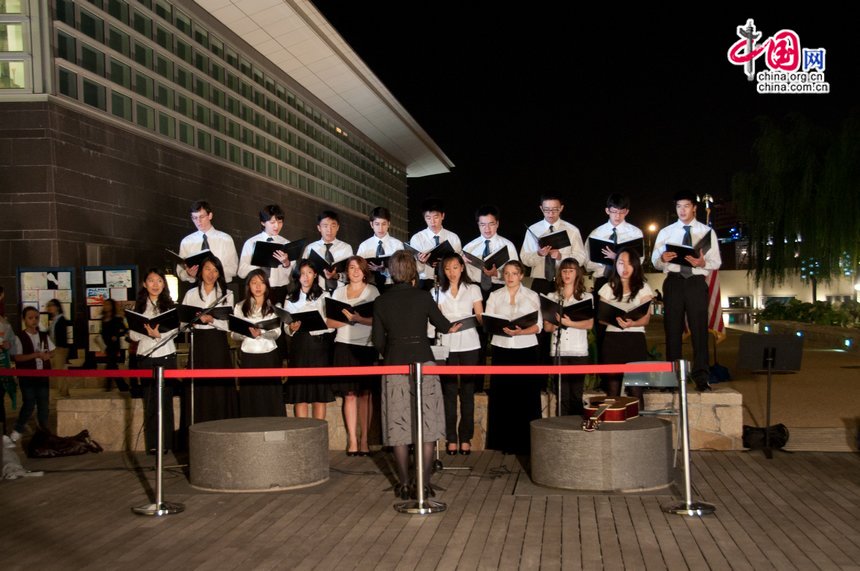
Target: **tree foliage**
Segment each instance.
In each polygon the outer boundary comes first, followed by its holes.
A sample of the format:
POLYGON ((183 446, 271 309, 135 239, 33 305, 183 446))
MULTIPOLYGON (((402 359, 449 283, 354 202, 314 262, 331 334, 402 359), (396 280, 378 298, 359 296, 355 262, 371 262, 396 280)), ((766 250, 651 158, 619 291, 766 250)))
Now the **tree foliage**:
POLYGON ((816 279, 826 281, 849 270, 856 276, 860 243, 860 113, 855 112, 833 133, 794 113, 781 120, 759 118, 760 133, 753 146, 756 164, 753 172, 737 173, 732 182, 733 197, 750 241, 750 269, 757 284, 762 282, 775 283, 800 270, 801 262, 814 260, 818 265, 816 279))

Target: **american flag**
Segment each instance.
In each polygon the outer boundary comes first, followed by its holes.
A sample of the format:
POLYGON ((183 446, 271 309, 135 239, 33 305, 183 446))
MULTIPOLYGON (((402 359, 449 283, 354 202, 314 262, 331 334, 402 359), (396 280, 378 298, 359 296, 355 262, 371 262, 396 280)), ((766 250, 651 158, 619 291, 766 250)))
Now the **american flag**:
POLYGON ((708 328, 715 336, 718 343, 722 341, 725 337, 725 328, 722 316, 721 295, 719 277, 719 270, 713 270, 708 277, 709 302, 708 304, 708 328))

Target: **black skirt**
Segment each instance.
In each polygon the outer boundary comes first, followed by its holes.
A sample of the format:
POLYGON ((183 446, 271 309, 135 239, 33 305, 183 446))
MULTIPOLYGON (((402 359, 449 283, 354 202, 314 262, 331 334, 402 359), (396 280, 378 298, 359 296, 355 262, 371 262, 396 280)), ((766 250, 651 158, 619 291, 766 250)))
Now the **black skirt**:
POLYGON ((620 332, 606 331, 600 353, 601 357, 600 361, 604 364, 620 364, 641 361, 647 361, 649 357, 647 349, 647 342, 644 332, 620 332))
MULTIPOLYGON (((289 362, 290 367, 329 367, 332 363, 333 341, 334 335, 330 333, 314 336, 307 333, 297 333, 292 337, 290 351, 291 358, 289 362)), ((324 402, 333 402, 335 399, 331 389, 331 379, 327 377, 289 377, 284 385, 284 402, 290 404, 324 402)))
MULTIPOLYGON (((194 423, 238 417, 238 397, 235 378, 214 378, 212 379, 194 379, 194 423)), ((194 329, 194 340, 193 363, 195 369, 230 369, 234 368, 225 332, 213 329, 194 329)))
MULTIPOLYGON (((255 378, 240 378, 239 383, 239 408, 240 416, 244 418, 257 417, 286 416, 286 411, 283 401, 283 389, 280 377, 275 377, 255 378)), ((276 368, 281 366, 279 352, 277 348, 268 353, 258 354, 240 352, 241 368, 245 369, 258 368, 276 368)))
MULTIPOLYGON (((515 454, 528 454, 530 450, 530 422, 541 417, 541 406, 540 393, 546 382, 546 376, 536 375, 500 375, 492 377, 488 398, 488 415, 487 448, 515 454)), ((538 362, 538 346, 518 349, 510 349, 492 346, 492 365, 532 365, 538 362)))
MULTIPOLYGON (((336 342, 334 346, 334 366, 341 367, 373 366, 377 364, 379 353, 373 346, 365 346, 336 342)), ((334 394, 343 396, 350 392, 356 394, 367 391, 379 392, 380 383, 380 375, 371 376, 340 376, 333 380, 331 387, 334 394)))

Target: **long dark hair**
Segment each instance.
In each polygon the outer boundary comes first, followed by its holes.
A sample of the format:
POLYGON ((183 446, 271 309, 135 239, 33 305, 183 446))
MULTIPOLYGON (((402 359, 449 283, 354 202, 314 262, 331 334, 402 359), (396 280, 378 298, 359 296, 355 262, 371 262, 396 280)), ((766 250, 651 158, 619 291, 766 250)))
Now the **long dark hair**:
POLYGON ((146 309, 149 299, 149 295, 144 283, 148 277, 153 274, 157 275, 162 279, 164 286, 156 301, 156 308, 160 314, 176 306, 169 294, 166 278, 162 270, 156 267, 152 267, 145 272, 142 286, 138 293, 134 309, 138 313, 144 313, 146 309))
POLYGON ((563 291, 564 285, 562 275, 562 271, 566 269, 575 269, 576 275, 573 285, 573 293, 574 299, 579 300, 583 297, 585 290, 584 277, 582 268, 578 261, 574 258, 566 258, 560 263, 555 280, 555 284, 558 291, 563 291))
MULTIPOLYGON (((311 268, 318 279, 319 274, 309 259, 302 259, 294 271, 294 277, 292 281, 292 289, 289 295, 288 300, 294 303, 299 301, 301 293, 301 285, 299 278, 302 268, 307 267, 311 268)), ((319 280, 315 279, 312 283, 307 295, 307 300, 312 301, 322 296, 324 292, 319 284, 319 280)))
POLYGON ((274 312, 271 294, 271 288, 268 279, 264 270, 260 269, 250 271, 246 278, 245 298, 242 304, 241 309, 242 313, 247 317, 251 315, 254 309, 254 305, 255 301, 250 288, 250 283, 253 278, 258 277, 262 280, 265 286, 264 301, 263 306, 260 313, 265 316, 274 312))
MULTIPOLYGON (((633 270, 629 280, 630 284, 630 294, 627 301, 635 298, 644 285, 644 275, 642 271, 641 262, 635 250, 629 249, 622 249, 617 253, 616 262, 623 253, 627 253, 631 265, 633 270)), ((623 301, 623 285, 614 263, 611 272, 609 276, 608 281, 616 301, 623 301)))
POLYGON ((211 262, 215 267, 218 272, 218 277, 215 284, 215 291, 216 297, 219 297, 227 292, 227 286, 223 266, 220 260, 217 256, 212 255, 206 257, 200 262, 199 266, 198 281, 199 279, 198 292, 201 301, 203 301, 203 289, 204 285, 202 277, 202 272, 204 267, 207 262, 211 262))
POLYGON ((461 255, 455 253, 446 255, 441 261, 439 265, 440 270, 440 291, 447 292, 451 286, 451 282, 444 271, 445 266, 449 261, 456 260, 463 268, 460 278, 460 285, 473 283, 467 272, 466 265, 461 255))

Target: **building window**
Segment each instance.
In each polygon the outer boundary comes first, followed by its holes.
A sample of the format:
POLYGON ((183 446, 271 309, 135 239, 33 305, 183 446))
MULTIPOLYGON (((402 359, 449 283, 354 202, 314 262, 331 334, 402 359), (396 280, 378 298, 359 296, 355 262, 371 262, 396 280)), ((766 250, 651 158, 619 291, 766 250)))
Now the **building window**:
POLYGON ((149 17, 144 15, 137 11, 133 11, 133 19, 132 26, 135 30, 135 31, 144 36, 148 39, 152 37, 152 21, 149 17))
POLYGON ((166 0, 156 0, 155 13, 163 19, 171 23, 172 23, 172 5, 166 0))
POLYGON ((188 63, 193 63, 193 55, 191 46, 187 43, 181 39, 177 38, 175 44, 176 42, 176 48, 175 52, 178 57, 188 63))
POLYGON ((128 24, 128 4, 122 0, 108 0, 108 13, 125 24, 128 24))
POLYGON ((0 89, 23 89, 27 88, 27 67, 24 61, 4 60, 0 60, 0 89))
POLYGON ((22 0, 0 0, 0 14, 23 14, 23 4, 22 0))
POLYGON ((101 19, 90 13, 82 9, 80 11, 80 30, 88 36, 100 42, 104 41, 103 40, 104 23, 101 19))
POLYGON ((187 117, 191 118, 193 110, 192 106, 192 102, 190 98, 186 96, 179 94, 175 94, 175 110, 187 117))
POLYGON ((105 87, 86 78, 83 78, 82 82, 83 88, 83 100, 85 104, 95 107, 104 111, 106 111, 106 91, 105 87))
POLYGON ((154 83, 153 79, 136 71, 135 76, 135 91, 136 93, 149 99, 154 99, 154 88, 153 90, 154 83))
POLYGON ((226 159, 227 157, 228 146, 225 140, 215 137, 214 138, 213 152, 221 158, 226 159))
POLYGON ((184 143, 190 146, 194 146, 194 128, 190 125, 181 121, 179 123, 179 140, 184 143))
POLYGON ((216 37, 212 36, 210 38, 210 49, 212 53, 219 57, 223 59, 224 55, 224 45, 222 41, 216 37))
POLYGON ((160 46, 172 52, 174 48, 173 47, 173 34, 165 28, 160 25, 156 25, 156 43, 160 46))
POLYGON ((117 92, 111 91, 111 113, 116 116, 130 122, 132 121, 132 102, 130 98, 117 92))
POLYGON ((82 44, 81 53, 81 60, 80 65, 85 69, 101 76, 104 76, 104 55, 100 52, 91 47, 86 44, 82 44))
POLYGON ((59 92, 62 94, 72 98, 77 99, 78 95, 77 82, 77 74, 63 68, 58 68, 58 82, 59 92))
POLYGON ((111 81, 129 89, 131 88, 131 72, 130 67, 112 58, 110 60, 110 77, 111 81))
POLYGON ((175 27, 189 37, 192 37, 192 30, 191 21, 190 17, 185 14, 176 8, 175 13, 175 27))
POLYGON ((109 26, 109 40, 108 44, 110 48, 117 52, 118 52, 127 57, 130 55, 130 40, 128 35, 113 26, 109 26))
POLYGON ((153 109, 140 103, 136 103, 136 121, 139 126, 152 130, 155 130, 155 123, 154 119, 155 113, 153 109))
POLYGON ((134 60, 139 64, 149 69, 152 69, 152 60, 153 54, 152 49, 138 42, 134 42, 134 60))
POLYGON ((159 83, 156 89, 156 101, 161 105, 165 107, 172 108, 173 102, 173 90, 159 83))
POLYGON ((195 24, 194 31, 194 38, 197 43, 206 48, 210 47, 209 46, 209 36, 208 31, 196 25, 195 24))
POLYGON ((211 140, 212 138, 210 134, 200 130, 198 130, 197 137, 197 147, 202 150, 206 152, 211 152, 211 140))
POLYGON ((77 62, 76 47, 76 39, 58 30, 57 37, 57 57, 73 63, 77 62))
POLYGON ((0 22, 0 52, 21 52, 25 51, 24 46, 24 27, 22 23, 6 23, 0 22))
POLYGON ((168 137, 172 139, 175 138, 175 119, 169 115, 159 112, 159 133, 164 136, 168 137))
POLYGON ((156 73, 169 80, 172 80, 173 76, 173 62, 170 60, 160 55, 158 55, 156 59, 156 67, 155 69, 156 73))
POLYGON ((190 71, 185 69, 180 66, 177 66, 176 71, 176 75, 175 82, 186 89, 191 91, 193 86, 193 77, 190 71))

